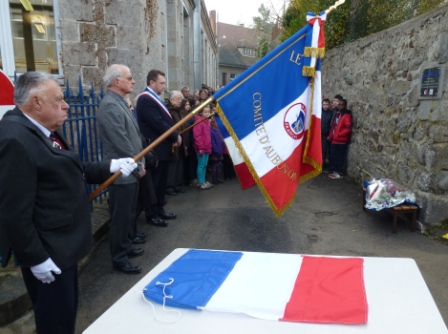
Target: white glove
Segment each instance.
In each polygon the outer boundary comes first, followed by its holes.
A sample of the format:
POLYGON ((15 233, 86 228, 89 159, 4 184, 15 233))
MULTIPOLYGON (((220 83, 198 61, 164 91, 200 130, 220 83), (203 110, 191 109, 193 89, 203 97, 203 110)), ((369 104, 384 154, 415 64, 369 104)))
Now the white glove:
POLYGON ((122 158, 118 159, 113 159, 111 160, 110 171, 111 173, 115 173, 119 171, 120 170, 123 176, 127 177, 128 176, 138 167, 138 164, 131 158, 122 158))
POLYGON ((50 283, 54 281, 55 279, 52 272, 56 274, 60 274, 62 272, 61 271, 54 263, 51 258, 48 258, 47 260, 40 264, 35 266, 30 267, 31 270, 33 274, 36 278, 44 283, 50 283))

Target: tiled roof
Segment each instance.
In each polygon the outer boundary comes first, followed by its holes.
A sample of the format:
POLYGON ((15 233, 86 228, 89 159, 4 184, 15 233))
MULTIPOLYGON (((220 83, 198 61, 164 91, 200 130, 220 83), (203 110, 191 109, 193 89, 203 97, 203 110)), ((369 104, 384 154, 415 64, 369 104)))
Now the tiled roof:
POLYGON ((218 35, 219 55, 219 65, 240 67, 243 68, 247 68, 254 64, 259 59, 256 57, 243 55, 237 48, 243 48, 252 49, 256 51, 258 47, 258 35, 256 30, 242 26, 234 25, 218 22, 218 35))

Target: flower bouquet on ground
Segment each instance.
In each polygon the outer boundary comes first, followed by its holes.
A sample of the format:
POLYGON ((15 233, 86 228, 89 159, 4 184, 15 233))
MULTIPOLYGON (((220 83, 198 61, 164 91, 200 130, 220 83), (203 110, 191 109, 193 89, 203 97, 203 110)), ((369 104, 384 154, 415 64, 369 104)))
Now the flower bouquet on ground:
POLYGON ((416 198, 414 193, 393 180, 387 178, 378 180, 374 179, 365 183, 366 191, 366 201, 365 208, 378 211, 389 208, 405 203, 415 205, 416 198))

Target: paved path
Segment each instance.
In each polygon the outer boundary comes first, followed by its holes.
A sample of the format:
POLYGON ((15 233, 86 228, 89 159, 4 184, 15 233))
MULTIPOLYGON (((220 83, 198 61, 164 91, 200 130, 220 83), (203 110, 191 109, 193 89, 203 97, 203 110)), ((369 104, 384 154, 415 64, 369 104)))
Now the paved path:
MULTIPOLYGON (((333 180, 322 175, 299 186, 297 198, 291 208, 279 219, 275 218, 257 187, 242 191, 236 179, 206 191, 200 191, 191 187, 187 188, 187 193, 168 198, 167 209, 177 213, 179 218, 171 222, 169 228, 158 228, 145 224, 143 214, 139 219, 139 228, 149 233, 149 241, 144 245, 145 255, 132 260, 147 272, 174 249, 179 247, 251 251, 312 254, 414 258, 417 263, 446 323, 448 323, 447 257, 448 245, 416 232, 410 232, 407 224, 400 222, 397 234, 391 234, 391 217, 382 213, 374 214, 362 212, 362 187, 345 180, 333 180)), ((91 261, 82 272, 80 281, 81 291, 77 330, 79 334, 138 281, 143 274, 134 276, 113 272, 109 258, 107 240, 102 240, 91 261)), ((416 317, 420 310, 415 310, 416 317)))
MULTIPOLYGON (((448 243, 441 242, 417 232, 410 232, 407 224, 400 222, 397 235, 391 233, 391 217, 383 213, 372 214, 362 211, 362 187, 347 180, 333 180, 321 175, 299 186, 297 197, 292 206, 281 218, 276 219, 257 187, 242 191, 236 179, 206 191, 200 191, 191 187, 186 187, 187 193, 168 198, 167 209, 177 213, 179 218, 170 222, 169 228, 156 228, 145 223, 144 214, 139 217, 139 229, 148 233, 148 242, 144 244, 145 254, 132 262, 142 266, 144 274, 150 270, 174 249, 179 247, 250 251, 334 255, 389 257, 402 257, 415 259, 446 323, 448 319, 447 259, 448 243)), ((106 235, 98 244, 80 275, 80 300, 76 333, 81 333, 144 275, 127 275, 112 271, 106 235)), ((7 328, 0 327, 0 334, 18 333, 23 334, 33 333, 33 318, 29 315, 7 328)), ((95 225, 104 225, 108 216, 102 208, 94 211, 95 225)), ((419 310, 415 310, 415 317, 419 316, 419 310)))

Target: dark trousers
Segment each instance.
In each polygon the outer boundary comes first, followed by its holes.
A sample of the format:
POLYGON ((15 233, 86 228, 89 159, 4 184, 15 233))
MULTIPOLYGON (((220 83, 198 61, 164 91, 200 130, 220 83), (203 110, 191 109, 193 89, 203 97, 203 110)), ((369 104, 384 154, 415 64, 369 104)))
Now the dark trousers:
POLYGON ((330 142, 327 140, 327 136, 323 136, 322 139, 322 163, 325 164, 325 160, 327 157, 327 156, 329 153, 330 142))
POLYGON ((225 180, 229 179, 229 180, 234 178, 236 175, 234 168, 234 166, 229 154, 224 154, 223 157, 223 170, 224 178, 225 180))
POLYGON ((167 182, 168 177, 169 161, 159 161, 157 167, 151 169, 151 175, 156 195, 157 202, 154 206, 154 212, 159 215, 164 213, 165 197, 165 193, 167 182))
POLYGON ((140 208, 144 209, 147 218, 155 217, 156 213, 154 211, 154 206, 157 202, 157 200, 151 174, 151 169, 146 169, 146 175, 139 180, 139 204, 140 208))
POLYGON ((111 217, 109 244, 113 264, 120 267, 126 265, 128 262, 127 253, 131 248, 132 243, 131 238, 135 237, 136 227, 136 218, 138 195, 138 182, 127 184, 113 184, 108 187, 109 193, 109 202, 111 217))
POLYGON ((167 180, 167 188, 171 188, 173 189, 177 188, 183 184, 183 169, 184 171, 183 163, 183 159, 184 158, 180 157, 176 160, 169 161, 169 170, 167 180))
POLYGON ((346 156, 347 154, 348 144, 331 144, 330 147, 330 159, 329 170, 333 172, 336 172, 340 174, 345 172, 346 156))
POLYGON ((185 160, 185 178, 188 183, 192 181, 197 178, 197 173, 196 175, 197 167, 197 159, 196 154, 192 149, 189 154, 187 156, 185 160))
POLYGON ((222 170, 222 156, 219 157, 221 158, 211 158, 210 162, 211 166, 212 178, 212 183, 217 183, 221 181, 220 178, 222 170))
POLYGON ((36 279, 29 268, 21 268, 24 281, 33 306, 37 334, 71 334, 75 332, 75 327, 78 302, 78 281, 77 266, 76 264, 68 268, 63 269, 59 275, 54 274, 56 280, 48 285, 36 279))

